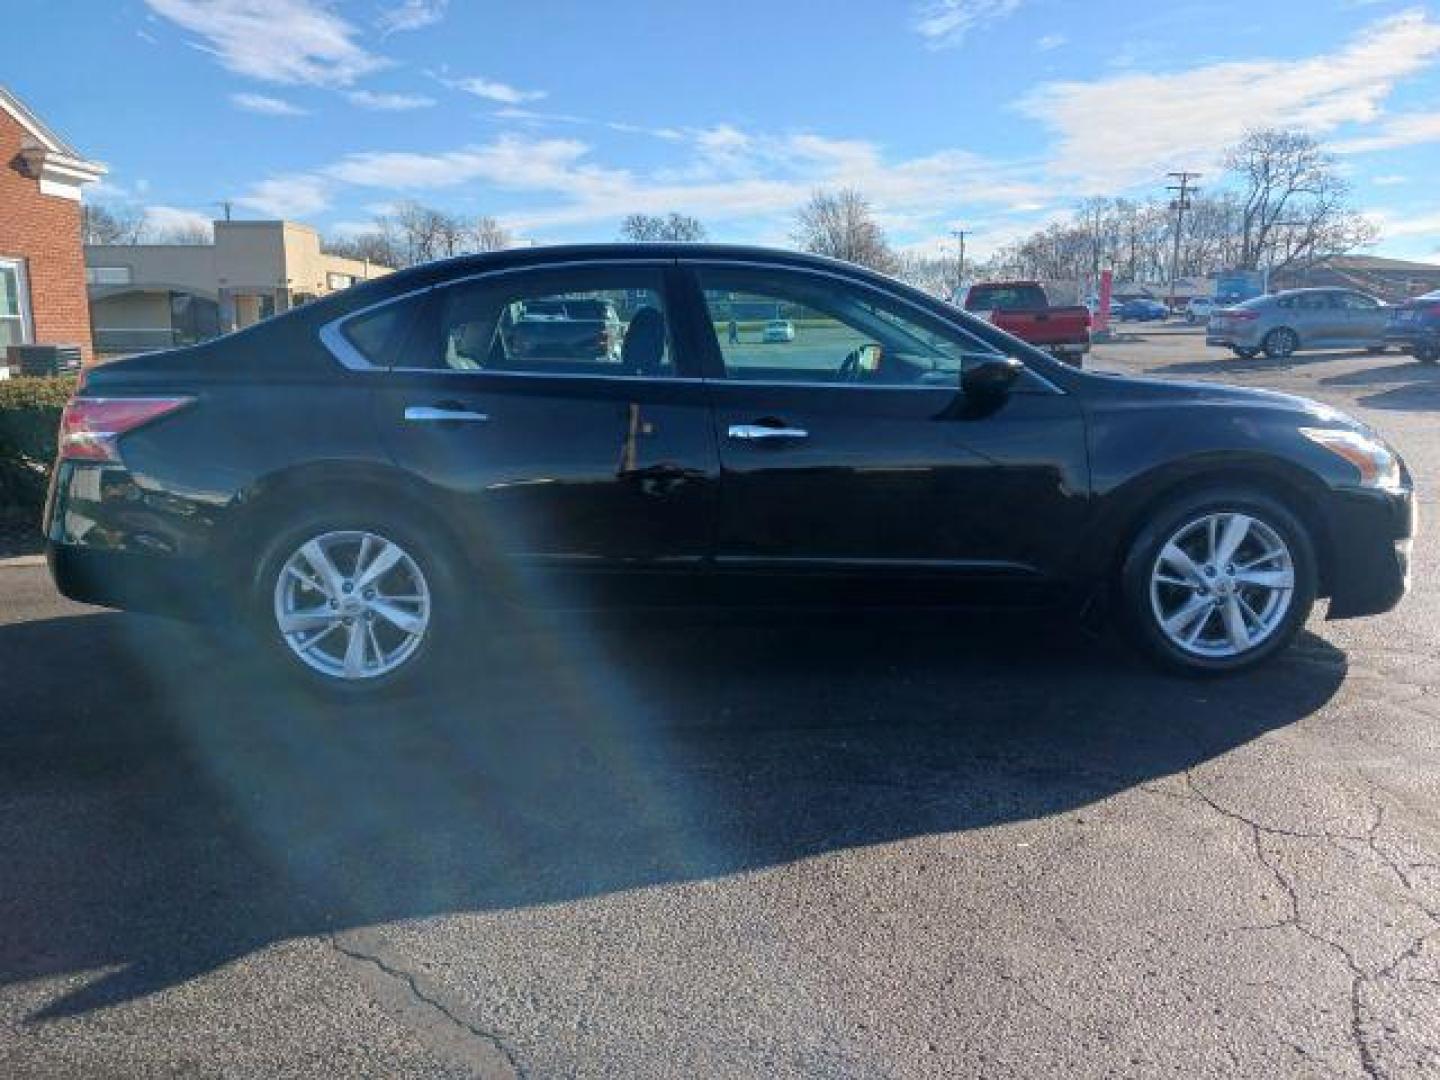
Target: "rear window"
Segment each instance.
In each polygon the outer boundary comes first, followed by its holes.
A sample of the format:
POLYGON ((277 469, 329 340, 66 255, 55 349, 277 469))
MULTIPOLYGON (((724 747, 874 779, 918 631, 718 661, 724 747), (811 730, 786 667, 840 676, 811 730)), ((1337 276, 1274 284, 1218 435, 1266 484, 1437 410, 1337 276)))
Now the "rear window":
POLYGON ((972 286, 967 298, 966 307, 970 310, 1011 310, 1033 308, 1043 308, 1049 305, 1042 287, 1032 285, 996 286, 972 286))

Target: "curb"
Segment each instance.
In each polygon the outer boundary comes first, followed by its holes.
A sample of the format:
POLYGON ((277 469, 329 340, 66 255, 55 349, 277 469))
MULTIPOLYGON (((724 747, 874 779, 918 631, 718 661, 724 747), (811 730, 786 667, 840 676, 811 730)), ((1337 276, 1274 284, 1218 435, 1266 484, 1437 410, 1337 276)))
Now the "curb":
POLYGON ((0 558, 0 569, 44 566, 47 558, 43 555, 27 555, 7 558, 0 558))

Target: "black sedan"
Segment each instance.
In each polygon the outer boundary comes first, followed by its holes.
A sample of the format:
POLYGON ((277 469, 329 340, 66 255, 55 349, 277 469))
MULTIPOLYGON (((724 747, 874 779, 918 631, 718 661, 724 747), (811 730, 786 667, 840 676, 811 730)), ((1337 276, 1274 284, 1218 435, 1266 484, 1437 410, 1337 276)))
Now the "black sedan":
POLYGON ((430 665, 503 633, 503 614, 527 606, 752 604, 849 608, 1022 599, 1117 612, 1143 649, 1170 668, 1199 673, 1244 669, 1284 649, 1322 596, 1332 619, 1387 611, 1406 591, 1414 502, 1407 468, 1373 431, 1323 406, 1280 394, 1083 373, 960 311, 881 275, 825 259, 758 249, 645 245, 535 249, 437 262, 374 281, 202 346, 136 357, 92 369, 66 412, 46 524, 51 571, 66 596, 112 606, 242 622, 281 664, 318 687, 357 694, 419 682, 430 665), (517 352, 506 329, 540 304, 589 300, 612 304, 624 331, 618 350, 580 341, 570 356, 517 352), (727 328, 782 316, 800 330, 782 350, 727 328))

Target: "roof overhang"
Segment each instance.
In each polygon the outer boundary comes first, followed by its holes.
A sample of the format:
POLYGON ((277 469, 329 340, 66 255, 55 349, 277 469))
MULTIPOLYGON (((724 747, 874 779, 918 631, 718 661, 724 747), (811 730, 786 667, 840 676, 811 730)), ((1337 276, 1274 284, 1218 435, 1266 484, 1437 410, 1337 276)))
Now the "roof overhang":
POLYGON ((104 165, 84 158, 17 98, 0 86, 0 110, 12 117, 25 132, 19 157, 26 174, 37 180, 42 194, 80 201, 82 185, 97 180, 108 171, 104 165))

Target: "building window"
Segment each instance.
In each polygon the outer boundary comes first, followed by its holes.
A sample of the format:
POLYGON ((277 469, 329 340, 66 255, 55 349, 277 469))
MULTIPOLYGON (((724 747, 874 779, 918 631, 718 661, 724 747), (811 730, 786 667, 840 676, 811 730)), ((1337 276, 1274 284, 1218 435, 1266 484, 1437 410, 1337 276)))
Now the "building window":
POLYGON ((132 283, 132 271, 130 266, 87 266, 85 272, 87 285, 103 286, 122 285, 128 285, 132 283))
POLYGON ((29 305, 26 284, 24 265, 19 259, 0 259, 0 350, 11 344, 29 343, 31 334, 29 305))
POLYGON ((335 291, 347 288, 355 283, 355 276, 336 272, 329 272, 327 275, 327 285, 330 290, 335 291))

